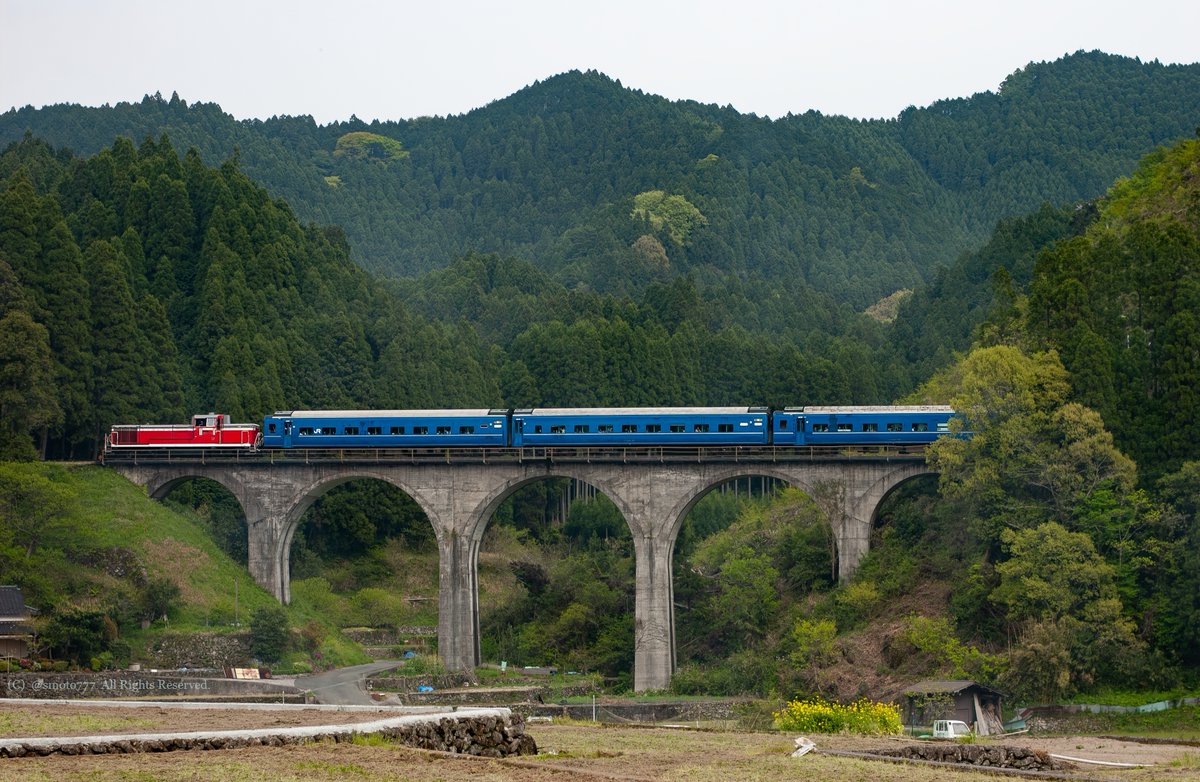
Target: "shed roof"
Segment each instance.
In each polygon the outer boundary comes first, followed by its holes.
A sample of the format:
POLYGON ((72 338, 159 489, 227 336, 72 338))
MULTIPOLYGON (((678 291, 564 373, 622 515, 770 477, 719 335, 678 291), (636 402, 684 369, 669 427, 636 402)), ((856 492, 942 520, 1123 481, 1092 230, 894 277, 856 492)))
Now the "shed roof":
POLYGON ((908 695, 923 694, 934 694, 941 693, 954 695, 974 687, 986 692, 999 696, 1000 692, 971 680, 927 680, 916 683, 905 688, 904 693, 908 695))

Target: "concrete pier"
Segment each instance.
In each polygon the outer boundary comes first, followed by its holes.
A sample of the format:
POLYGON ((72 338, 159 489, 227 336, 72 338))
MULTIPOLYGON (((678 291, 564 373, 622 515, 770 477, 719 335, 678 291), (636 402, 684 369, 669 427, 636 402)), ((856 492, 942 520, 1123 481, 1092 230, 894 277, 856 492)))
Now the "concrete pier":
POLYGON ((839 579, 848 580, 867 552, 875 514, 883 497, 905 481, 931 472, 922 458, 755 460, 737 454, 724 458, 720 454, 688 461, 511 459, 494 462, 340 460, 271 459, 124 461, 108 465, 146 489, 151 498, 162 499, 181 481, 206 477, 226 487, 240 502, 248 522, 249 570, 256 581, 281 601, 290 602, 290 545, 303 515, 315 500, 339 484, 358 479, 375 479, 394 485, 409 495, 425 511, 436 533, 439 555, 439 655, 450 670, 472 669, 480 663, 479 610, 477 563, 485 526, 501 503, 521 485, 550 478, 573 478, 591 485, 614 502, 631 528, 636 562, 635 647, 635 690, 666 689, 675 668, 672 563, 675 541, 685 514, 710 490, 730 480, 752 476, 777 478, 809 494, 826 514, 835 537, 839 579))

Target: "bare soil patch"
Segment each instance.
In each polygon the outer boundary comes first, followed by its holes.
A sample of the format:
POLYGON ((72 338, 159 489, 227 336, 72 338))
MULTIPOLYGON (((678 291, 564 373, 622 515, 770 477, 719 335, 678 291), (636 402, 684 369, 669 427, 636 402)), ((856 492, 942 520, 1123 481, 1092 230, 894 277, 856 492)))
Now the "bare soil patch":
MULTIPOLYGON (((388 745, 323 743, 283 748, 260 747, 232 750, 113 756, 18 758, 0 761, 0 779, 43 782, 142 780, 216 780, 236 782, 279 780, 484 780, 500 782, 576 782, 606 780, 669 782, 779 782, 786 779, 909 782, 996 780, 996 776, 974 771, 950 774, 944 769, 885 763, 820 754, 822 748, 864 752, 911 743, 913 739, 813 735, 818 751, 803 758, 789 758, 795 736, 763 733, 710 732, 697 730, 531 723, 527 729, 542 753, 535 757, 503 760, 467 758, 388 745)), ((151 707, 131 710, 57 705, 11 707, 0 700, 0 724, 11 737, 13 717, 31 724, 38 720, 49 729, 76 720, 139 720, 126 728, 110 721, 104 733, 267 727, 343 723, 377 718, 378 712, 348 712, 210 709, 187 711, 151 707)), ((1156 763, 1154 767, 1130 770, 1080 766, 1080 779, 1200 781, 1200 748, 1089 737, 1022 737, 1006 738, 1005 743, 1033 747, 1057 754, 1123 762, 1156 763)))
POLYGON ((375 711, 335 711, 312 709, 290 709, 236 710, 215 706, 211 709, 175 709, 152 705, 134 708, 51 704, 43 705, 11 705, 0 699, 0 738, 94 735, 110 735, 138 733, 186 732, 215 729, 234 730, 277 727, 294 727, 329 724, 347 724, 379 719, 382 713, 375 711))

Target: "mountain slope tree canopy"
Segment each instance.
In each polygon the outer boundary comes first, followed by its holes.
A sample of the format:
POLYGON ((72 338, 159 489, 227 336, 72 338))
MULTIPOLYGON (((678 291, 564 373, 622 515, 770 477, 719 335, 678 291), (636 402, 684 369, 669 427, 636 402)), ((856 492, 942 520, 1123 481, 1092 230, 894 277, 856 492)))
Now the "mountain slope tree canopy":
MULTIPOLYGON (((658 237, 673 270, 797 279, 858 308, 924 281, 966 247, 983 240, 998 219, 1024 214, 1044 203, 1074 203, 1094 198, 1154 146, 1190 135, 1200 111, 1200 65, 1170 66, 1095 52, 1079 52, 1052 62, 1032 63, 1009 76, 998 90, 907 109, 896 119, 859 121, 809 112, 773 120, 689 101, 672 102, 631 89, 594 71, 559 74, 462 116, 366 123, 356 119, 320 127, 308 116, 236 121, 215 105, 149 96, 138 103, 95 108, 65 105, 11 110, 0 115, 0 142, 17 142, 28 131, 91 156, 122 135, 138 140, 168 132, 180 151, 192 148, 211 166, 237 154, 241 169, 291 205, 303 219, 342 225, 362 266, 399 277, 444 267, 471 250, 509 255, 533 262, 568 283, 619 291, 628 275, 623 265, 651 275, 662 263, 645 264, 647 242, 632 250, 640 236, 658 237), (653 209, 643 203, 653 193, 663 194, 653 209)), ((179 238, 157 230, 165 214, 178 212, 180 191, 170 189, 176 169, 168 165, 131 180, 112 180, 133 202, 109 207, 144 234, 148 264, 174 260, 179 238)), ((107 178, 108 163, 93 173, 98 183, 107 178)), ((89 219, 102 221, 113 216, 93 209, 89 219)))

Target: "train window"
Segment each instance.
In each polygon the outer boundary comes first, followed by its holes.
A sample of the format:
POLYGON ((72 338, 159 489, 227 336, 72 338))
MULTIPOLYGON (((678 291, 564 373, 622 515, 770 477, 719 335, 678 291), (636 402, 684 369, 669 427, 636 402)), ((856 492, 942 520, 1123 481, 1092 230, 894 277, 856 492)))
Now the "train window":
POLYGON ((887 432, 903 432, 903 425, 900 423, 887 423, 887 432))
POLYGON ((377 426, 367 427, 367 435, 382 435, 382 428, 377 426))
POLYGON ((853 431, 853 425, 849 423, 839 423, 837 426, 837 431, 842 432, 848 432, 853 431))
POLYGON ((928 424, 923 422, 912 423, 911 431, 916 432, 928 432, 928 424))
POLYGON ((552 425, 550 431, 551 434, 565 434, 565 425, 552 425))
POLYGON ((675 433, 681 433, 686 431, 686 427, 682 424, 670 424, 670 432, 675 433))
POLYGON ((314 434, 313 428, 309 427, 299 427, 299 435, 305 436, 306 435, 310 435, 314 434))
POLYGON ((344 428, 344 434, 349 435, 359 435, 359 427, 348 426, 344 428))
POLYGON ((814 423, 812 429, 813 432, 829 432, 829 425, 824 423, 814 423))
POLYGON ((621 429, 622 433, 635 433, 639 430, 636 424, 623 424, 621 429))
POLYGON ((777 428, 781 430, 787 429, 788 423, 786 419, 778 419, 778 424, 777 428))
POLYGON ((460 426, 459 431, 460 434, 471 434, 475 433, 475 426, 460 426))
POLYGON ((276 424, 274 423, 270 423, 268 428, 270 433, 275 433, 276 431, 276 424))
POLYGON ((539 434, 542 433, 542 427, 539 423, 539 425, 535 425, 534 430, 534 432, 539 434))
POLYGON ((424 426, 414 426, 412 434, 417 435, 427 435, 428 431, 428 427, 424 426))
POLYGON ((391 426, 390 429, 390 435, 401 435, 405 434, 405 427, 401 426, 391 426))
POLYGON ((576 424, 573 431, 576 433, 587 433, 590 431, 590 427, 585 424, 576 424))
POLYGON ((614 426, 611 424, 600 424, 598 427, 598 431, 604 433, 612 433, 614 430, 614 426))
POLYGON ((451 426, 437 426, 436 429, 436 435, 447 435, 451 434, 451 426))
POLYGON ((878 423, 864 423, 862 430, 864 432, 878 432, 878 423))
POLYGON ((647 424, 645 431, 649 433, 661 433, 661 424, 647 424))
POLYGON ((695 424, 693 427, 693 432, 700 433, 706 433, 710 431, 710 427, 709 424, 695 424))
POLYGON ((732 424, 724 423, 718 425, 718 432, 733 432, 734 428, 732 424))

